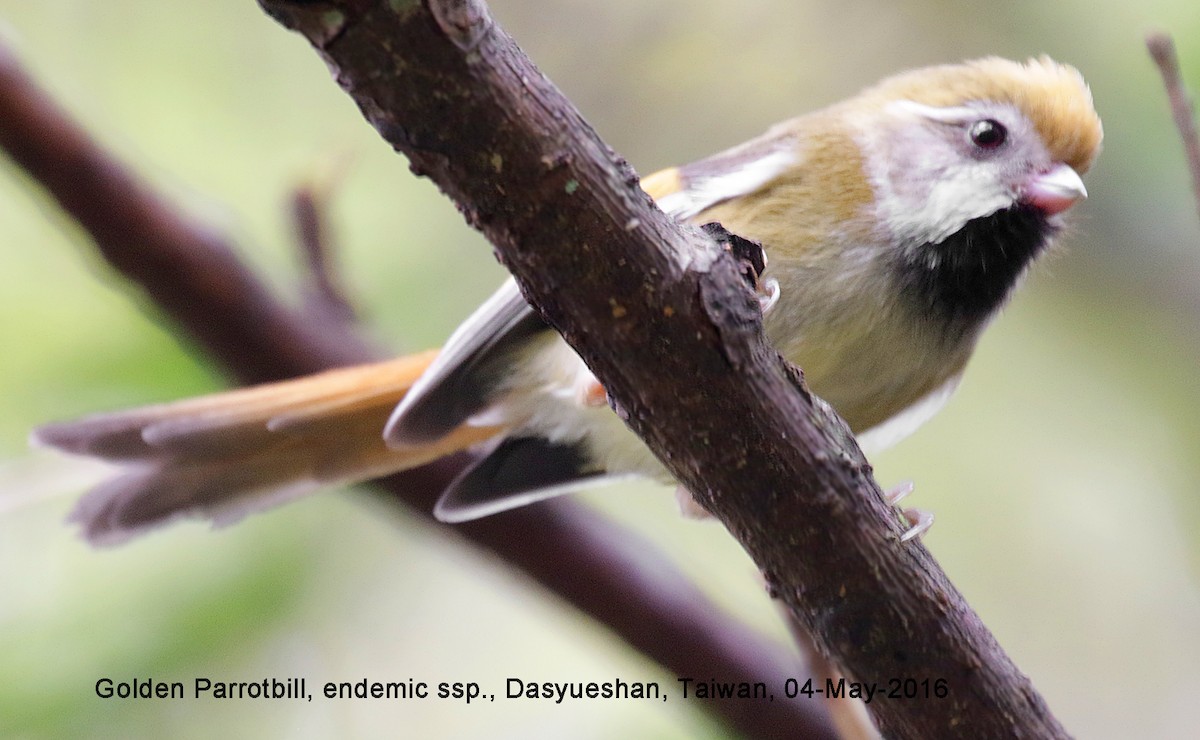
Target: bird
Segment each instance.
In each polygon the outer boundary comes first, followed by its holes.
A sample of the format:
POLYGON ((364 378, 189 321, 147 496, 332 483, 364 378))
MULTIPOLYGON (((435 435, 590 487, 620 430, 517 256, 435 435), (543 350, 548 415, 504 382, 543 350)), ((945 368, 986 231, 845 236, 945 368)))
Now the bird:
MULTIPOLYGON (((900 72, 840 102, 770 127, 763 135, 709 157, 644 177, 640 185, 664 211, 683 222, 719 224, 730 233, 760 245, 767 263, 760 282, 764 333, 785 358, 802 369, 810 389, 840 413, 869 455, 896 443, 937 412, 955 390, 979 337, 1034 263, 1063 233, 1069 208, 1088 195, 1082 180, 1100 152, 1103 134, 1090 89, 1077 69, 1042 55, 1020 62, 992 56, 900 72)), ((41 426, 31 433, 32 443, 114 463, 117 472, 83 495, 71 517, 93 545, 114 545, 178 518, 197 517, 222 525, 322 487, 349 484, 412 468, 464 449, 476 450, 475 461, 447 487, 433 513, 446 523, 466 521, 633 475, 671 483, 670 473, 614 412, 600 383, 564 340, 525 302, 511 277, 454 331, 441 349, 294 379, 41 426)))

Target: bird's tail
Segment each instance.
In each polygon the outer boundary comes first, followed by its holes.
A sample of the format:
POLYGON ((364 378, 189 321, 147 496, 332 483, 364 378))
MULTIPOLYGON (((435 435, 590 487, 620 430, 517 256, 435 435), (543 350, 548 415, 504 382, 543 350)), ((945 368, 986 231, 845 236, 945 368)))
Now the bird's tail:
POLYGON ((438 353, 434 351, 388 361, 334 370, 307 377, 43 426, 31 435, 35 443, 117 464, 116 475, 85 494, 72 516, 90 542, 103 545, 117 544, 144 530, 183 516, 206 517, 222 524, 329 484, 356 482, 411 468, 470 446, 494 435, 498 429, 462 425, 443 437, 418 446, 395 449, 387 447, 381 433, 393 409, 438 353))

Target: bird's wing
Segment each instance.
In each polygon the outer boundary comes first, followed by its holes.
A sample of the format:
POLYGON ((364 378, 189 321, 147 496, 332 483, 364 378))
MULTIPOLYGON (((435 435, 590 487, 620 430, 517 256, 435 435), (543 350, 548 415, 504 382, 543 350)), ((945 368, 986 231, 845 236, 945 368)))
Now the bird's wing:
POLYGON ((662 170, 642 179, 641 186, 656 202, 661 209, 681 220, 691 219, 706 210, 725 201, 755 192, 795 166, 799 155, 795 137, 779 126, 762 136, 735 147, 686 165, 662 170))
POLYGON ((396 408, 385 427, 384 438, 392 446, 420 445, 444 436, 493 404, 505 378, 506 365, 505 360, 551 329, 524 300, 513 278, 509 279, 450 336, 440 353, 396 408))
MULTIPOLYGON (((398 446, 422 444, 440 437, 488 409, 498 398, 504 378, 505 360, 551 330, 524 300, 511 277, 455 331, 438 357, 394 411, 384 434, 389 443, 398 446)), ((793 137, 773 132, 734 148, 688 165, 659 171, 643 179, 641 185, 667 213, 687 220, 718 203, 753 192, 770 182, 795 162, 796 150, 793 137)))

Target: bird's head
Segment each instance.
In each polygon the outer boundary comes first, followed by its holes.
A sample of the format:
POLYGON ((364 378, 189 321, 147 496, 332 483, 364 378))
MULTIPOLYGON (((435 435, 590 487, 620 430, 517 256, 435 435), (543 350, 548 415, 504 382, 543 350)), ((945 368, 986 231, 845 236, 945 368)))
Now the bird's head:
POLYGON ((1081 179, 1099 152, 1103 132, 1089 89, 1076 69, 1043 57, 1023 63, 994 58, 922 69, 889 78, 852 101, 848 114, 863 152, 866 173, 875 192, 876 217, 891 239, 912 245, 940 243, 972 221, 1014 208, 1026 208, 1056 226, 1058 215, 1087 194, 1081 179))

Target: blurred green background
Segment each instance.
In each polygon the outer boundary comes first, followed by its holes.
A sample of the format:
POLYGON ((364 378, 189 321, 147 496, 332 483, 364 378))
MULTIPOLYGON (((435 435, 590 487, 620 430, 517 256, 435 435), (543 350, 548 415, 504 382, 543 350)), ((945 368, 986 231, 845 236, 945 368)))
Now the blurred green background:
MULTIPOLYGON (((1085 737, 1179 737, 1194 734, 1200 677, 1200 546, 1200 233, 1181 151, 1141 35, 1152 27, 1175 33, 1189 81, 1200 90, 1200 15, 1193 0, 970 3, 927 0, 494 1, 493 13, 613 146, 642 173, 704 155, 757 134, 770 123, 839 99, 900 68, 990 54, 1020 58, 1046 52, 1085 71, 1105 123, 1106 145, 1067 248, 1043 263, 985 338, 954 402, 918 434, 875 461, 880 482, 917 481, 911 504, 937 513, 926 544, 1069 729, 1085 737)), ((510 674, 546 680, 673 680, 601 629, 484 557, 351 493, 320 495, 214 533, 197 524, 175 526, 117 550, 91 551, 62 521, 95 469, 25 447, 28 428, 42 421, 222 388, 222 375, 92 256, 86 238, 10 162, 0 165, 0 737, 396 736, 481 737, 720 737, 723 728, 686 705, 415 702, 103 701, 92 693, 96 678, 183 680, 307 676, 310 683, 361 679, 500 682, 510 674)), ((285 210, 288 191, 316 174, 340 170, 331 217, 347 279, 370 335, 399 351, 435 346, 503 277, 487 246, 446 201, 376 137, 306 45, 267 19, 250 0, 179 3, 0 0, 1 31, 39 78, 96 136, 181 205, 235 233, 250 260, 292 301, 303 278, 285 210)), ((784 634, 748 560, 717 526, 680 520, 667 490, 634 485, 586 495, 588 501, 647 533, 728 608, 783 640, 784 634)))

